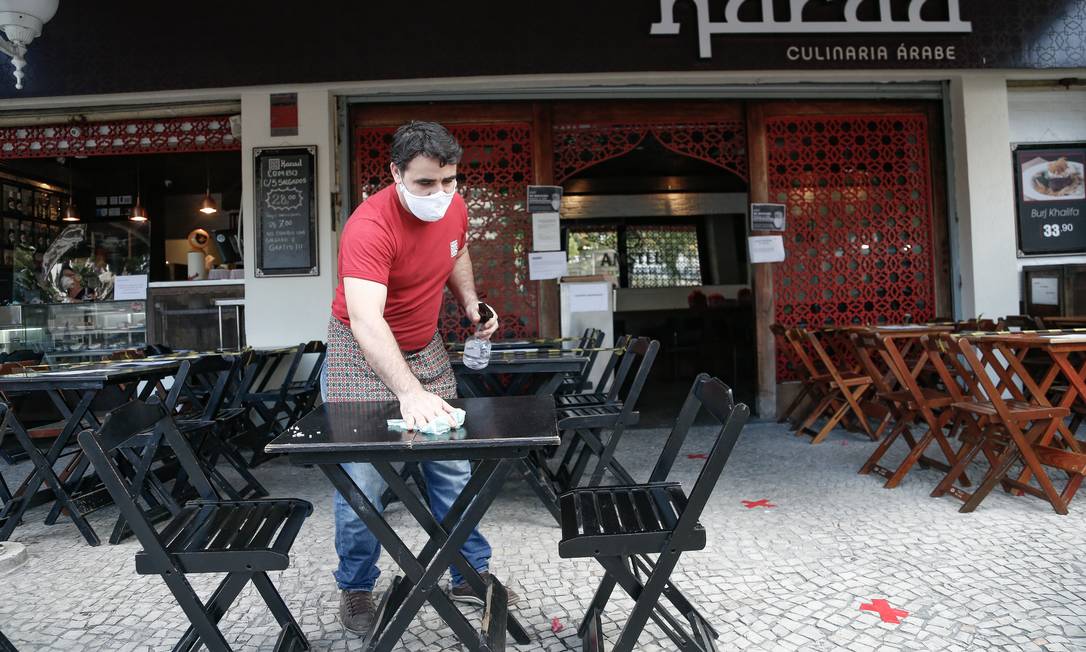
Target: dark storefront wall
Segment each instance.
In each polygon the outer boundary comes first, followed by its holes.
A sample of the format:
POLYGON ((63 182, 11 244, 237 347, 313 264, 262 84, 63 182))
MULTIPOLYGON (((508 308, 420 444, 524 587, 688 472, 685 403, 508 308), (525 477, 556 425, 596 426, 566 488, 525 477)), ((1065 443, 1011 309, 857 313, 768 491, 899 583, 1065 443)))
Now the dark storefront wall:
MULTIPOLYGON (((465 8, 429 0, 409 4, 312 0, 303 4, 288 0, 226 3, 198 0, 181 3, 112 0, 108 2, 65 2, 29 50, 24 91, 16 91, 10 83, 0 84, 0 98, 57 96, 283 84, 479 76, 674 71, 948 69, 1038 69, 1086 67, 1086 46, 1081 26, 1086 23, 1086 0, 929 0, 922 9, 934 32, 948 16, 950 3, 959 5, 962 20, 971 22, 972 33, 909 33, 891 27, 874 34, 842 22, 844 1, 809 0, 803 9, 803 20, 824 28, 827 20, 836 23, 834 34, 788 34, 786 27, 758 26, 762 34, 721 34, 710 37, 711 56, 700 57, 696 4, 704 4, 712 21, 723 21, 725 9, 744 0, 638 0, 623 3, 555 0, 535 7, 505 0, 477 0, 465 8), (662 7, 672 9, 678 35, 650 35, 651 26, 661 20, 662 7)), ((894 21, 905 21, 912 0, 891 0, 894 21)), ((777 22, 788 20, 793 0, 773 0, 777 22)), ((758 20, 760 2, 746 0, 740 15, 746 20, 758 20)), ((859 7, 862 21, 877 18, 877 1, 869 0, 859 7)))
MULTIPOLYGON (((932 102, 652 102, 618 101, 605 104, 582 102, 437 103, 424 105, 355 104, 350 114, 353 203, 389 183, 387 164, 389 140, 396 126, 412 118, 445 122, 465 147, 463 188, 473 220, 473 257, 480 286, 501 297, 506 337, 557 333, 558 308, 555 283, 527 281, 525 256, 530 247, 530 219, 523 206, 524 185, 558 183, 598 163, 624 154, 649 132, 674 151, 706 161, 750 182, 751 201, 786 202, 790 208, 784 264, 754 266, 758 351, 773 351, 768 327, 773 321, 788 325, 856 324, 926 320, 950 312, 949 261, 941 106, 932 102)), ((778 356, 761 355, 759 365, 760 385, 791 379, 792 372, 778 356)), ((461 339, 468 331, 452 305, 443 317, 442 330, 452 339, 461 339)))

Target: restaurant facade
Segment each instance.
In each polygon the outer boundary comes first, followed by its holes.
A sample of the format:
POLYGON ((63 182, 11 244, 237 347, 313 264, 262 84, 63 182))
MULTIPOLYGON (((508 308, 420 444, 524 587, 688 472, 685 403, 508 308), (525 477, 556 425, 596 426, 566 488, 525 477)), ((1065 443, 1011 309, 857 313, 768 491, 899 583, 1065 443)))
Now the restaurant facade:
MULTIPOLYGON (((211 195, 211 153, 239 155, 237 216, 208 231, 237 234, 243 259, 217 278, 176 281, 167 271, 165 246, 149 249, 150 298, 156 290, 245 301, 235 325, 253 347, 324 339, 336 275, 336 248, 342 225, 357 204, 389 182, 388 145, 395 127, 408 120, 435 120, 447 125, 466 150, 458 172, 472 222, 472 253, 478 285, 499 313, 504 338, 561 334, 563 305, 558 281, 531 279, 528 257, 536 248, 525 198, 528 185, 562 186, 561 234, 571 274, 604 275, 617 285, 613 323, 624 332, 657 333, 676 377, 701 364, 720 364, 731 384, 748 386, 759 414, 771 417, 793 374, 770 336, 769 324, 868 324, 1019 315, 1031 304, 1072 311, 1074 266, 1086 263, 1086 201, 1080 201, 1086 150, 1086 3, 1081 0, 783 1, 646 0, 622 5, 560 1, 533 12, 504 3, 476 3, 468 10, 331 3, 264 3, 257 12, 192 1, 183 12, 125 0, 104 9, 65 1, 29 50, 23 90, 0 85, 0 164, 17 160, 170 154, 203 172, 211 195), (751 204, 784 206, 781 220, 751 223, 751 204), (687 336, 694 331, 716 333, 715 343, 687 336)), ((450 339, 464 339, 467 324, 450 304, 440 326, 450 339)), ((38 181, 64 194, 55 177, 38 181)))

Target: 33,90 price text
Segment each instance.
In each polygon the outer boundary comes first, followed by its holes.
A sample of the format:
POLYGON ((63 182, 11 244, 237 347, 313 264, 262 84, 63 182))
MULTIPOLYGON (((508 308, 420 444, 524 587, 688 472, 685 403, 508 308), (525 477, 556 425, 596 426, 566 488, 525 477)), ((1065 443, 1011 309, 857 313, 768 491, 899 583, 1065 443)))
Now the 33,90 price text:
POLYGON ((1045 238, 1058 238, 1063 234, 1072 232, 1075 225, 1068 223, 1062 224, 1044 224, 1042 228, 1042 233, 1045 238))

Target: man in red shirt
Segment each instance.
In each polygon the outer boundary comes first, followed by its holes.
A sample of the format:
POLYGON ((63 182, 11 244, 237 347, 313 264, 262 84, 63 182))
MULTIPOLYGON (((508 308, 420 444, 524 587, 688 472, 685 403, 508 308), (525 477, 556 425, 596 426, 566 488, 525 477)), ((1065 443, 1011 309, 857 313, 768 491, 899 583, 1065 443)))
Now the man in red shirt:
MULTIPOLYGON (((465 202, 456 191, 456 173, 462 150, 449 131, 435 123, 413 122, 399 127, 393 138, 390 169, 394 182, 365 200, 348 219, 341 237, 338 264, 338 282, 329 325, 327 362, 322 373, 322 395, 325 401, 398 400, 402 416, 409 426, 421 426, 454 410, 444 399, 456 397, 455 378, 436 323, 447 286, 474 325, 480 320, 471 260, 467 245, 468 220, 465 202)), ((338 492, 335 496, 336 548, 340 561, 334 576, 341 591, 340 617, 345 629, 364 636, 372 627, 376 610, 373 592, 378 575, 379 543, 338 492)), ((468 461, 443 461, 422 464, 432 511, 441 521, 470 477, 468 461)), ((370 464, 343 464, 346 471, 379 511, 385 482, 370 464)), ((486 576, 492 549, 483 536, 475 530, 461 549, 468 562, 486 576)), ((455 600, 483 604, 453 568, 450 596, 455 600)), ((479 335, 488 339, 498 326, 496 315, 483 325, 479 335)), ((518 598, 510 591, 510 603, 518 598)))

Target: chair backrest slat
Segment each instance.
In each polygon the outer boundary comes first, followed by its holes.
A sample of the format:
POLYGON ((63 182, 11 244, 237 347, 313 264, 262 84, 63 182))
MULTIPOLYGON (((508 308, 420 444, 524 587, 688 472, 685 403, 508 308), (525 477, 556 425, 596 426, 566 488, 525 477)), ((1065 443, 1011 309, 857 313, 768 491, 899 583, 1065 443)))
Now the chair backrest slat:
POLYGON ((692 392, 700 404, 722 424, 712 448, 688 496, 687 504, 675 527, 672 537, 678 540, 684 540, 694 528, 714 489, 749 417, 749 408, 744 404, 734 404, 731 389, 717 378, 699 378, 695 382, 692 392))
POLYGON ((629 335, 623 335, 614 344, 616 350, 611 352, 604 367, 600 377, 597 393, 602 394, 606 394, 610 397, 613 391, 617 397, 617 389, 614 389, 616 369, 619 361, 623 356, 625 349, 633 337, 629 335))
POLYGON ((696 393, 697 388, 711 377, 707 373, 702 373, 697 376, 693 385, 688 393, 673 427, 667 439, 655 466, 649 477, 649 483, 666 481, 681 449, 686 439, 688 433, 701 409, 702 402, 696 393))

